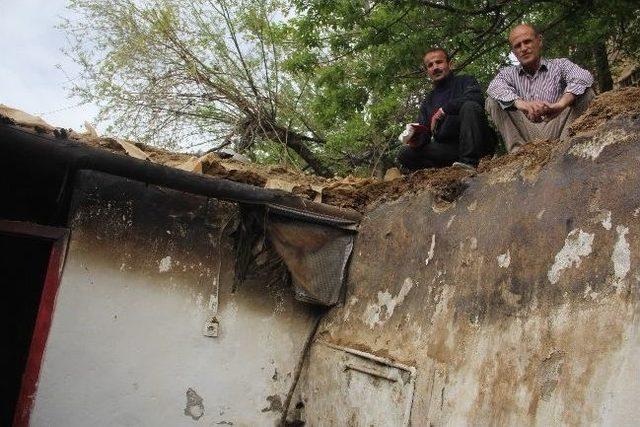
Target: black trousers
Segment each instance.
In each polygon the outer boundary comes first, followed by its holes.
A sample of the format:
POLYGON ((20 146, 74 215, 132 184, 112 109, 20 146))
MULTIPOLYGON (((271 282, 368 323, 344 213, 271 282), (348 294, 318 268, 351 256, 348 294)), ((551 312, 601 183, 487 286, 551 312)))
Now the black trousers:
POLYGON ((495 132, 489 126, 483 106, 474 102, 468 101, 463 104, 457 116, 450 116, 446 117, 435 140, 416 147, 408 146, 402 146, 396 158, 402 167, 411 170, 448 166, 457 161, 477 166, 480 158, 495 152, 496 138, 495 132))

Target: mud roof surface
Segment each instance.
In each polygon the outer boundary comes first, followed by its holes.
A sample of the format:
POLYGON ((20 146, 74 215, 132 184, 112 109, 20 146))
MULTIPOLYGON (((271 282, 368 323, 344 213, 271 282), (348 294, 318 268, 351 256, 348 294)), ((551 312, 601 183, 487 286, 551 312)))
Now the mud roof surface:
MULTIPOLYGON (((349 177, 328 179, 291 170, 278 166, 267 166, 237 161, 217 153, 208 153, 200 157, 187 153, 173 152, 141 143, 115 138, 99 136, 88 123, 86 132, 78 132, 54 127, 39 118, 0 104, 0 119, 36 133, 51 134, 98 148, 198 174, 203 174, 266 188, 281 189, 306 199, 339 207, 351 208, 363 213, 383 202, 394 200, 406 194, 430 190, 445 202, 455 199, 464 186, 464 182, 472 178, 475 174, 460 169, 448 168, 424 170, 385 181, 381 179, 349 177)), ((593 132, 609 120, 621 116, 640 117, 640 88, 632 87, 600 94, 585 113, 571 126, 570 136, 593 132)), ((525 146, 520 153, 482 159, 477 174, 494 174, 498 180, 500 174, 511 173, 517 168, 523 177, 540 169, 553 154, 557 141, 537 141, 525 146)))

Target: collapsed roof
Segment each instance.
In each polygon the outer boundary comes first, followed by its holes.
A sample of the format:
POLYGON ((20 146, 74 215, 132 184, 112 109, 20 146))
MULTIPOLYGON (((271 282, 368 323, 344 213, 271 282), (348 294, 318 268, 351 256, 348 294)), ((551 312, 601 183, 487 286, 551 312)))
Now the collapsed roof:
MULTIPOLYGON (((207 153, 198 157, 193 154, 173 152, 144 144, 111 137, 100 137, 90 124, 86 124, 87 130, 83 133, 54 127, 39 118, 0 104, 0 121, 11 123, 29 132, 52 137, 57 135, 67 141, 79 143, 91 147, 188 172, 197 175, 211 176, 267 189, 281 190, 297 196, 301 200, 306 200, 365 213, 380 203, 396 199, 404 194, 422 191, 432 191, 445 202, 453 200, 461 189, 460 183, 471 177, 469 172, 450 168, 423 170, 407 176, 400 176, 387 180, 351 177, 329 179, 289 170, 281 166, 267 166, 242 162, 214 153, 207 153)), ((572 135, 591 131, 606 120, 622 115, 640 115, 640 88, 632 87, 608 92, 598 96, 586 113, 573 124, 571 130, 572 135)), ((527 145, 522 152, 482 161, 477 172, 482 173, 512 169, 517 165, 530 165, 524 167, 537 167, 547 159, 554 144, 549 140, 527 145)))

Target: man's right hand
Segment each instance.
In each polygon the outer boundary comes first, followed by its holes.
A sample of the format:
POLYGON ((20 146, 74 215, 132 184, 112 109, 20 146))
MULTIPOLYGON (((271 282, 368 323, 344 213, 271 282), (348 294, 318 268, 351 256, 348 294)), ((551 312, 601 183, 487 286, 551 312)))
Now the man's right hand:
POLYGON ((547 105, 544 102, 535 100, 531 101, 526 101, 519 99, 514 102, 514 106, 525 114, 530 121, 537 123, 543 121, 543 116, 547 113, 548 109, 547 105))

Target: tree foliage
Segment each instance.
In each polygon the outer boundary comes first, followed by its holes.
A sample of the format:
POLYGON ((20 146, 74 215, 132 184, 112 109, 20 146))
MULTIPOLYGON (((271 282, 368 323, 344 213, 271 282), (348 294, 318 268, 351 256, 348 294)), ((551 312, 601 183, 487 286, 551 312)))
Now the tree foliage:
POLYGON ((219 147, 233 143, 237 149, 260 153, 260 145, 266 142, 287 146, 287 150, 281 150, 289 160, 308 164, 318 173, 328 175, 328 170, 314 152, 322 141, 308 124, 301 104, 307 96, 307 78, 288 75, 281 70, 280 64, 288 54, 276 23, 283 10, 281 2, 268 0, 200 1, 173 0, 142 2, 131 0, 73 0, 70 7, 77 12, 76 19, 63 23, 74 43, 68 53, 82 66, 83 74, 73 94, 99 103, 102 116, 113 119, 113 129, 128 136, 170 146, 193 147, 199 144, 207 144, 219 147), (289 149, 299 157, 292 159, 289 149))
POLYGON ((160 144, 173 143, 183 147, 206 143, 206 148, 230 144, 259 160, 288 163, 326 175, 334 172, 367 174, 388 165, 393 156, 394 140, 403 123, 413 119, 421 96, 430 88, 421 67, 421 57, 426 48, 437 45, 451 52, 458 70, 475 75, 485 86, 500 66, 510 63, 506 39, 509 29, 518 22, 532 22, 543 32, 547 55, 568 57, 596 72, 601 90, 611 89, 611 68, 623 59, 638 60, 640 47, 640 5, 630 0, 569 0, 565 1, 465 0, 260 0, 256 1, 202 0, 72 0, 77 19, 66 21, 64 25, 74 41, 70 54, 83 66, 84 76, 73 92, 87 100, 100 102, 103 116, 112 118, 115 131, 160 144))

